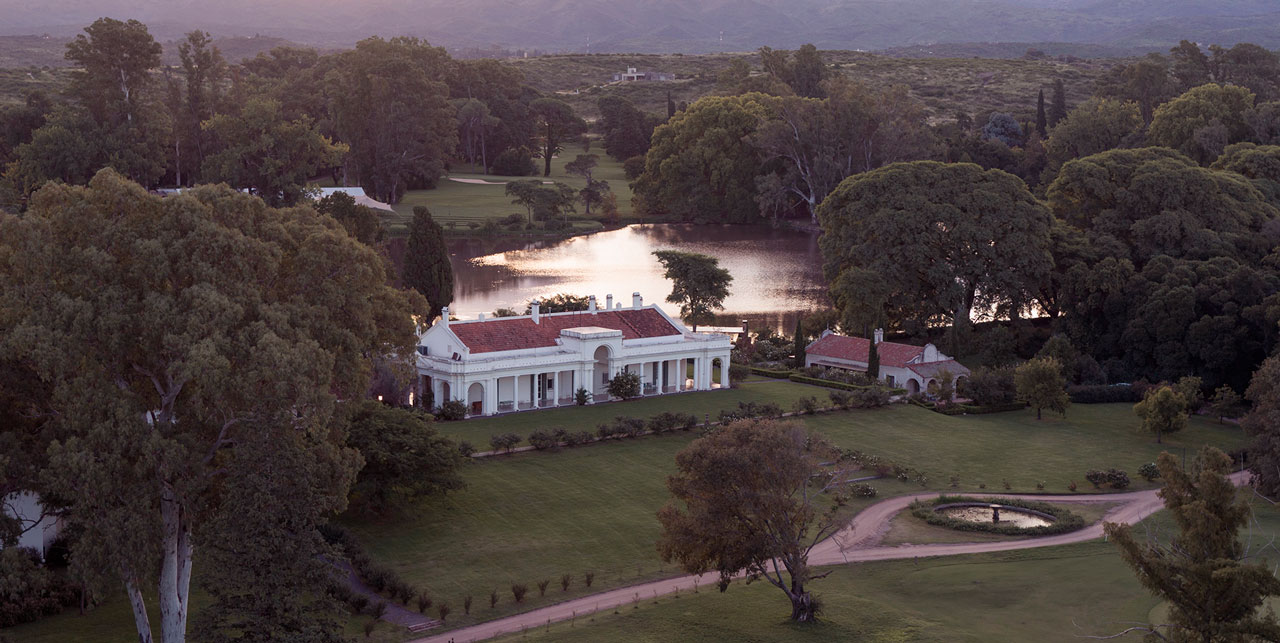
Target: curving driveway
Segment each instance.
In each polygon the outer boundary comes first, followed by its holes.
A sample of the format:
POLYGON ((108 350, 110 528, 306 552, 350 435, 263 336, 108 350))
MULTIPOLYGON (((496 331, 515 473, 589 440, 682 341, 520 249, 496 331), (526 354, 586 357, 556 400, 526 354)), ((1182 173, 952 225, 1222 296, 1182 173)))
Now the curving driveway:
MULTIPOLYGON (((928 544, 886 547, 875 545, 893 517, 917 499, 933 498, 943 494, 934 492, 895 497, 877 503, 858 513, 845 529, 814 547, 809 558, 810 565, 818 566, 880 560, 982 553, 1062 545, 1089 541, 1103 536, 1102 521, 1135 524, 1164 507, 1156 489, 1118 494, 1072 495, 972 494, 965 495, 1024 499, 1055 503, 1118 503, 1099 521, 1083 529, 1068 533, 1022 540, 975 543, 928 544)), ((718 579, 717 574, 678 577, 615 589, 425 638, 415 639, 409 643, 461 643, 484 640, 586 615, 671 593, 691 591, 698 587, 714 587, 718 579)), ((1243 485, 1248 479, 1246 471, 1230 475, 1236 485, 1243 485)))

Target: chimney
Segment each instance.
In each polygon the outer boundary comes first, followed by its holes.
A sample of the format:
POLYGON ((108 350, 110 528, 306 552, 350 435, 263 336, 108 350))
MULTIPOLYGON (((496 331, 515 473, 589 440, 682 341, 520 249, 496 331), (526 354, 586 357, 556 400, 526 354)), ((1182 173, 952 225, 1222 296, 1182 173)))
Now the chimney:
POLYGON ((878 344, 883 342, 884 332, 883 328, 877 328, 874 332, 874 343, 878 344))
POLYGON ((540 323, 540 303, 536 301, 531 303, 531 317, 532 321, 536 324, 540 323))
POLYGON ((479 313, 478 316, 478 321, 484 321, 485 319, 485 314, 483 313, 479 313))
POLYGON ((605 310, 613 310, 613 297, 611 293, 606 296, 606 301, 605 310))
POLYGON ((440 322, 443 326, 447 328, 449 324, 450 312, 448 306, 442 308, 441 313, 441 318, 440 322))
POLYGON ((632 301, 632 307, 635 309, 640 309, 643 305, 643 301, 641 296, 639 292, 633 292, 632 301))
POLYGON ((596 295, 590 295, 588 299, 588 312, 593 314, 597 312, 596 295))
POLYGON ((743 319, 741 324, 742 330, 742 335, 745 337, 749 337, 749 320, 743 319))

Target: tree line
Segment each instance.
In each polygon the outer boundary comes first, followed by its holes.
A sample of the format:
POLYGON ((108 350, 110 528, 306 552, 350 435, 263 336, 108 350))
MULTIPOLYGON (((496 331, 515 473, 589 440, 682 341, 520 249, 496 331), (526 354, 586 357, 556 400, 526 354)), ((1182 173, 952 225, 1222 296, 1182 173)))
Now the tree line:
MULTIPOLYGON (((255 193, 273 206, 297 204, 311 179, 328 174, 336 184, 359 185, 374 199, 395 204, 409 190, 433 187, 451 164, 467 163, 482 172, 516 176, 550 173, 550 160, 568 144, 581 141, 588 125, 564 102, 529 88, 519 70, 494 60, 454 60, 443 49, 414 38, 367 38, 350 50, 324 54, 308 48, 279 47, 237 64, 227 62, 206 32, 192 31, 178 44, 178 66, 161 65, 161 47, 141 22, 102 18, 67 46, 66 56, 78 69, 65 95, 29 94, 25 103, 0 109, 0 206, 21 210, 33 192, 50 180, 83 185, 103 166, 147 187, 181 187, 220 182, 255 193)), ((620 160, 645 153, 653 127, 662 119, 643 113, 623 98, 602 99, 600 132, 606 152, 620 160)))

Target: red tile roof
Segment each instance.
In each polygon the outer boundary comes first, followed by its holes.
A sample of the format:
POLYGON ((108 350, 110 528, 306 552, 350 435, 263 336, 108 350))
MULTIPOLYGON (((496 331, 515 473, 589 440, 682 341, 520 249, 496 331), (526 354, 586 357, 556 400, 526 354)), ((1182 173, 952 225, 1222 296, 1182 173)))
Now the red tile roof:
MULTIPOLYGON (((869 360, 870 339, 844 336, 832 333, 821 337, 806 349, 806 354, 842 359, 865 363, 869 360)), ((909 361, 923 353, 923 347, 883 341, 876 345, 880 362, 882 366, 905 367, 909 361)))
POLYGON ((622 331, 623 340, 678 335, 682 333, 659 312, 651 308, 600 311, 594 314, 587 312, 564 314, 542 315, 536 325, 529 316, 513 318, 498 318, 481 321, 449 324, 449 328, 470 350, 471 354, 555 346, 562 330, 580 327, 600 327, 622 331))
POLYGON ((922 364, 914 364, 908 367, 908 369, 926 378, 936 377, 944 371, 948 371, 954 376, 966 376, 970 374, 970 370, 966 367, 954 360, 944 360, 946 361, 933 362, 922 364))

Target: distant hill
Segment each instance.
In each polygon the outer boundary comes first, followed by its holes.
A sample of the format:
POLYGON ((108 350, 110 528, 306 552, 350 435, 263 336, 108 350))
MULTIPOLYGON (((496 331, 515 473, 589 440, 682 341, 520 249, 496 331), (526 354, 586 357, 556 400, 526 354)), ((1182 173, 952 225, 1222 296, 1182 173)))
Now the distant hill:
POLYGON ((0 35, 49 34, 65 38, 102 15, 143 19, 160 40, 174 39, 190 29, 201 28, 220 36, 269 36, 323 46, 346 46, 367 35, 415 35, 448 47, 509 47, 565 52, 697 53, 752 50, 762 45, 791 49, 809 41, 824 49, 874 50, 945 43, 1081 43, 1121 48, 1127 51, 1164 49, 1182 39, 1229 44, 1246 40, 1274 48, 1280 47, 1280 4, 1275 0, 700 0, 472 0, 97 0, 43 0, 5 9, 0 35))

